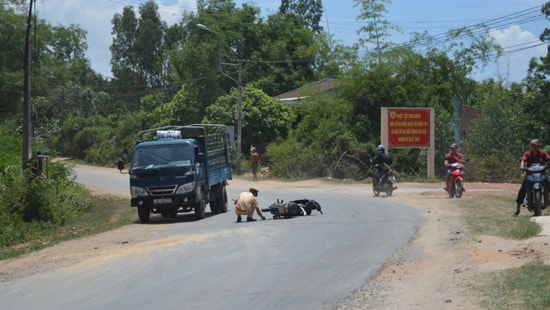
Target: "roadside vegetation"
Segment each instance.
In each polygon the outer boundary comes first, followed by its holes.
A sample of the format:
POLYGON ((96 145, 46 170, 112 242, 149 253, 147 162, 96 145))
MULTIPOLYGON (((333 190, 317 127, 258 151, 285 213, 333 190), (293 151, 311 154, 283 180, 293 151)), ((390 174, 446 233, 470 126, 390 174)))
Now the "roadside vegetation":
MULTIPOLYGON (((134 210, 128 206, 128 201, 112 197, 95 197, 80 184, 74 181, 74 174, 70 165, 63 162, 50 162, 47 169, 48 179, 39 178, 29 169, 23 171, 20 157, 22 145, 20 137, 14 128, 12 120, 0 124, 0 144, 4 148, 0 155, 0 260, 37 250, 44 247, 51 246, 59 242, 105 231, 131 223, 137 219, 134 210)), ((36 147, 42 146, 37 142, 36 147)))
POLYGON ((32 252, 46 247, 50 247, 64 241, 76 239, 115 229, 119 227, 134 223, 138 220, 135 209, 129 207, 127 199, 111 196, 107 196, 95 197, 85 190, 79 187, 79 194, 73 198, 85 199, 88 208, 70 217, 66 217, 63 223, 54 223, 46 221, 37 221, 27 222, 15 221, 9 226, 0 228, 0 261, 9 258, 32 252))
MULTIPOLYGON (((130 160, 136 131, 168 125, 184 125, 207 122, 236 126, 236 112, 242 104, 242 144, 239 152, 246 170, 249 145, 254 144, 262 155, 262 164, 274 178, 299 179, 326 177, 338 180, 363 180, 371 176, 370 165, 380 140, 381 107, 433 108, 435 112, 435 176, 439 181, 444 175, 443 158, 452 142, 459 142, 461 151, 468 160, 466 167, 468 181, 519 182, 518 162, 530 139, 539 138, 543 144, 550 144, 549 118, 550 112, 550 55, 529 61, 529 67, 522 82, 510 82, 498 76, 481 81, 472 78, 479 70, 499 57, 513 52, 500 47, 488 33, 493 25, 480 24, 458 28, 436 37, 421 33, 410 33, 411 41, 400 45, 391 41, 392 24, 384 18, 386 0, 358 0, 358 19, 364 22, 357 45, 344 46, 322 28, 322 1, 281 1, 280 10, 267 15, 250 3, 238 8, 232 0, 200 0, 196 11, 184 13, 177 24, 167 25, 160 17, 158 4, 147 0, 135 8, 129 5, 112 17, 111 78, 107 79, 93 70, 86 55, 86 30, 76 25, 50 25, 38 15, 32 28, 33 48, 32 57, 33 151, 46 150, 53 156, 68 157, 103 166, 113 166, 117 160, 130 160), (317 93, 311 83, 330 79, 336 81, 334 89, 323 94, 317 93), (477 111, 466 131, 458 116, 465 106, 477 111), (298 103, 288 104, 274 97, 296 89, 300 90, 298 103), (243 80, 241 93, 235 82, 238 76, 243 80)), ((21 163, 23 128, 21 105, 27 11, 25 1, 0 0, 0 49, 0 246, 0 258, 6 258, 71 239, 131 223, 135 220, 134 210, 116 198, 94 197, 75 181, 70 167, 62 163, 50 163, 48 180, 36 178, 21 163)), ((511 203, 503 198, 495 197, 464 208, 472 232, 521 239, 535 235, 538 228, 524 218, 514 219, 508 216, 511 203)), ((423 148, 389 149, 402 182, 426 178, 428 154, 423 148)), ((501 290, 510 290, 503 277, 520 280, 512 272, 501 272, 493 283, 503 283, 501 290)), ((548 265, 525 266, 527 272, 532 268, 548 276, 548 265)), ((540 29, 541 41, 550 42, 550 29, 540 29)), ((542 292, 533 283, 520 285, 531 293, 542 292)), ((541 7, 540 13, 550 17, 550 1, 541 7)), ((514 290, 509 296, 529 296, 514 290)), ((513 302, 503 299, 503 309, 513 302)), ((540 304, 549 306, 543 297, 540 304)))
POLYGON ((486 309, 532 309, 541 310, 550 308, 550 297, 548 293, 550 289, 550 266, 546 265, 541 261, 537 261, 517 268, 509 269, 481 276, 479 278, 480 283, 485 285, 481 288, 488 298, 485 303, 486 309))
MULTIPOLYGON (((469 228, 469 232, 476 235, 490 235, 510 239, 523 240, 535 236, 540 232, 540 226, 530 220, 526 217, 512 217, 511 215, 515 208, 515 201, 508 196, 484 196, 476 197, 475 203, 467 200, 461 200, 460 205, 463 210, 463 216, 469 228)), ((549 210, 545 210, 542 214, 546 214, 549 210)), ((522 208, 524 212, 529 212, 522 208)))
MULTIPOLYGON (((487 309, 550 309, 550 266, 545 265, 542 261, 538 260, 519 267, 478 275, 475 286, 485 297, 483 306, 487 309)), ((521 240, 534 237, 540 232, 541 228, 527 217, 510 217, 515 201, 508 196, 490 196, 480 196, 475 198, 475 203, 463 199, 459 204, 470 233, 476 235, 489 235, 514 240, 521 240)), ((543 211, 543 215, 550 215, 550 210, 543 211)))

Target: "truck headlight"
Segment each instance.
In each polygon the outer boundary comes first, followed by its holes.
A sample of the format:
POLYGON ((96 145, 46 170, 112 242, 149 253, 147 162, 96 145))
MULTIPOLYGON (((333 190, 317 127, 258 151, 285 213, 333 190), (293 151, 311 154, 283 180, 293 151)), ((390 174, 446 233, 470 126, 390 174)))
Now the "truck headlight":
POLYGON ((131 186, 131 196, 132 198, 136 198, 139 196, 149 196, 148 192, 143 188, 141 187, 131 186))
POLYGON ((193 181, 194 182, 187 183, 179 186, 176 192, 176 194, 181 194, 193 191, 195 187, 195 182, 193 181))

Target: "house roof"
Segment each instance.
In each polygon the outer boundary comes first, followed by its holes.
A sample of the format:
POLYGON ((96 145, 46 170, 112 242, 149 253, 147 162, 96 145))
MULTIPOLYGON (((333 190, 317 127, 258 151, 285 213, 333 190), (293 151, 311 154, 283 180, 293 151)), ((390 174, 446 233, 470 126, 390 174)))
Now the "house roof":
POLYGON ((276 99, 283 101, 292 101, 301 99, 309 97, 319 93, 321 93, 332 90, 338 86, 338 80, 330 78, 328 79, 324 79, 317 82, 312 83, 291 91, 282 94, 274 97, 276 99))

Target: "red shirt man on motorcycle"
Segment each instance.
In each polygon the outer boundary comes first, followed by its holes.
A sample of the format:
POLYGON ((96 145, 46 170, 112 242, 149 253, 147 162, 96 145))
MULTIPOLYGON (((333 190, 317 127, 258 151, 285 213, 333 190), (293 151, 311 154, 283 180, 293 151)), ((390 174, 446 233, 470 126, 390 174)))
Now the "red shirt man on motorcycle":
POLYGON ((457 145, 453 142, 450 147, 450 152, 445 155, 444 160, 445 158, 444 164, 446 168, 447 166, 447 172, 445 178, 445 183, 446 187, 444 188, 447 192, 449 189, 449 184, 448 186, 449 177, 451 173, 451 170, 450 165, 457 162, 462 164, 463 162, 463 157, 461 153, 457 151, 457 145))
MULTIPOLYGON (((545 151, 540 149, 540 143, 538 139, 533 139, 530 143, 530 150, 526 151, 523 155, 520 164, 520 170, 523 174, 525 168, 531 165, 536 163, 545 164, 550 161, 550 155, 545 151)), ((520 208, 525 198, 526 194, 526 186, 527 188, 526 180, 527 173, 521 184, 516 200, 516 210, 512 216, 518 216, 520 213, 520 208)), ((547 188, 549 184, 546 184, 547 188)))

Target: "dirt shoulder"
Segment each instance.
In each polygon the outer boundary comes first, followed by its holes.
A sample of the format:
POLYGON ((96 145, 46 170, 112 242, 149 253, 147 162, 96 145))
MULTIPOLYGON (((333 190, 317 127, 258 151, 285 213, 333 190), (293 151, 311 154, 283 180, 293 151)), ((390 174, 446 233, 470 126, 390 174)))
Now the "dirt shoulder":
MULTIPOLYGON (((469 234, 461 218, 461 210, 457 205, 457 200, 447 198, 446 192, 442 191, 443 184, 427 185, 431 188, 418 192, 407 192, 405 188, 416 184, 399 184, 404 190, 396 195, 397 199, 408 205, 421 210, 425 215, 426 223, 420 228, 414 241, 397 253, 374 280, 355 292, 349 299, 342 302, 339 309, 360 309, 366 307, 370 309, 485 309, 479 305, 483 297, 471 287, 477 276, 483 272, 497 271, 520 266, 534 260, 541 259, 550 265, 550 236, 541 236, 519 241, 487 236, 474 236, 469 234)), ((518 188, 517 184, 502 184, 468 183, 469 190, 461 199, 474 203, 477 196, 490 194, 507 195, 513 198, 518 188)), ((514 205, 510 205, 510 215, 514 209, 514 205)))
MULTIPOLYGON (((456 206, 457 199, 448 199, 440 183, 399 183, 393 199, 420 210, 425 215, 425 222, 419 229, 412 243, 399 251, 395 255, 375 279, 340 302, 338 309, 483 309, 478 305, 481 298, 470 286, 476 275, 482 272, 500 270, 515 267, 540 258, 550 263, 550 237, 546 236, 517 241, 485 236, 473 236, 468 233, 461 219, 461 210, 456 206)), ((0 282, 76 264, 89 264, 147 246, 148 240, 160 230, 162 225, 144 225, 134 224, 106 233, 67 242, 13 259, 3 261, 0 265, 0 282)), ((517 190, 517 184, 478 184, 468 183, 468 192, 460 199, 475 202, 476 196, 490 194, 509 195, 514 196, 517 190)), ((263 188, 280 189, 302 187, 318 188, 325 186, 334 190, 335 183, 315 180, 296 183, 260 180, 257 184, 263 188)), ((345 184, 341 188, 364 191, 366 184, 345 184)), ((110 191, 99 188, 89 188, 97 194, 115 194, 110 191)), ((249 182, 237 179, 230 182, 249 182)))

